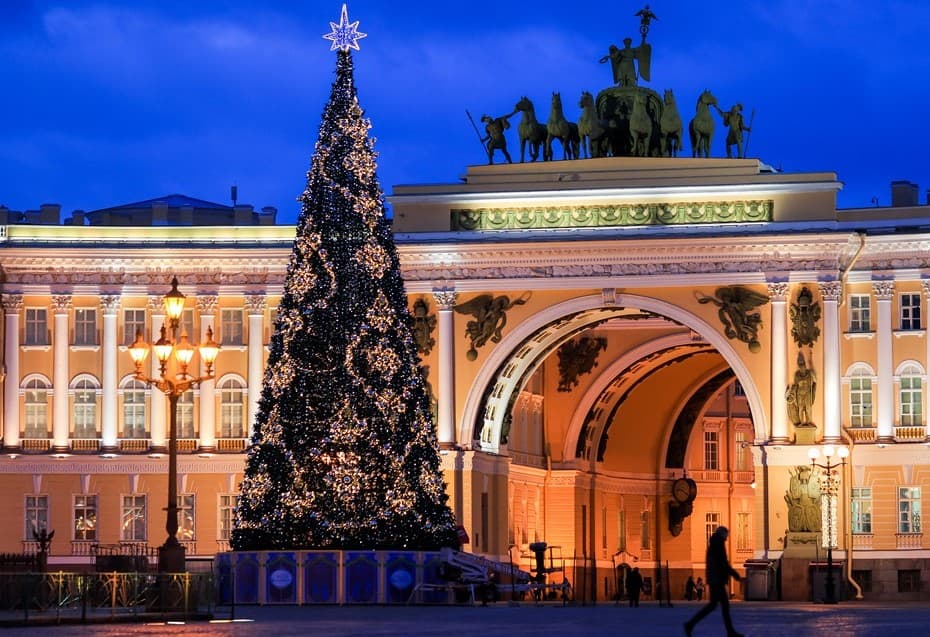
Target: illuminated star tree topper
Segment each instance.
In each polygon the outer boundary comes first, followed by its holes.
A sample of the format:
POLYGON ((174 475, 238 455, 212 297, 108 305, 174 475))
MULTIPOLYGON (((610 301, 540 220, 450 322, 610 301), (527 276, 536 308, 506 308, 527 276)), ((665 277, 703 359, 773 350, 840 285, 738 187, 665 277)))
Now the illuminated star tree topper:
POLYGON ((352 48, 356 50, 360 50, 357 41, 362 38, 367 37, 367 33, 359 32, 358 29, 359 21, 349 23, 347 13, 347 6, 343 3, 341 12, 340 23, 336 23, 330 22, 332 31, 322 36, 325 39, 331 40, 332 44, 330 50, 341 50, 345 52, 352 48))

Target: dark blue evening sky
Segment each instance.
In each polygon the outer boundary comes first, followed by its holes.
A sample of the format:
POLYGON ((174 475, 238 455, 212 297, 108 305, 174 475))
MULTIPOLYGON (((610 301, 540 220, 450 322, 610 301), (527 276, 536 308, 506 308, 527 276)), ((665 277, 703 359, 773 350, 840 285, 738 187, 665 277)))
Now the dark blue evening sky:
MULTIPOLYGON (((228 201, 230 184, 238 184, 240 202, 279 207, 279 221, 294 222, 322 111, 334 76, 335 56, 322 36, 339 17, 339 1, 143 0, 56 1, 0 0, 0 203, 18 211, 52 201, 70 210, 89 210, 175 193, 221 202, 228 201)), ((919 183, 922 203, 930 186, 930 4, 926 0, 896 1, 784 0, 705 2, 654 0, 649 4, 658 17, 649 34, 653 52, 651 89, 674 89, 683 119, 690 119, 698 93, 710 88, 725 108, 741 101, 747 117, 756 109, 748 154, 784 171, 835 171, 846 186, 838 197, 841 208, 889 204, 889 181, 904 178, 919 183)), ((368 34, 354 55, 359 98, 372 122, 380 156, 378 173, 386 194, 397 184, 455 182, 470 164, 484 163, 486 157, 465 114, 508 114, 522 94, 534 101, 539 119, 546 120, 551 91, 560 91, 570 120, 578 117, 577 99, 583 89, 595 93, 611 84, 610 68, 597 60, 627 35, 638 42, 638 1, 587 2, 515 0, 423 3, 355 0, 348 3, 349 18, 368 34)), ((719 120, 713 154, 724 156, 724 130, 719 120)), ((507 133, 510 149, 519 153, 516 126, 507 133)))

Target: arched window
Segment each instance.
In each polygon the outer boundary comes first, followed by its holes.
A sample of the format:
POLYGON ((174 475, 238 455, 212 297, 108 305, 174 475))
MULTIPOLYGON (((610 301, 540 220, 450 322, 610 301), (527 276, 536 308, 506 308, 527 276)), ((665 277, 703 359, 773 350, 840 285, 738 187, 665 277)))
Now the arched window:
POLYGON ((177 434, 178 438, 187 439, 191 439, 195 437, 194 432, 194 391, 185 391, 179 396, 177 406, 177 434))
POLYGON ((39 378, 32 378, 24 383, 25 407, 24 439, 45 439, 49 438, 48 423, 48 392, 50 388, 47 382, 39 378))
POLYGON ((126 382, 123 387, 123 439, 137 439, 146 438, 146 420, 145 405, 146 385, 140 381, 134 379, 126 382))
POLYGON ((916 365, 912 363, 904 366, 899 372, 899 426, 919 426, 923 424, 922 397, 922 370, 916 365))
POLYGON ((849 399, 850 427, 872 427, 873 421, 872 413, 873 409, 872 380, 871 370, 864 366, 858 366, 853 369, 849 379, 849 399))
POLYGON ((73 409, 73 437, 77 439, 90 439, 97 438, 97 405, 96 398, 98 386, 95 382, 87 378, 82 378, 74 383, 72 387, 74 396, 73 409))
POLYGON ((221 402, 220 427, 220 438, 244 438, 246 435, 245 431, 244 410, 245 386, 241 381, 235 378, 229 378, 221 382, 219 387, 221 402))

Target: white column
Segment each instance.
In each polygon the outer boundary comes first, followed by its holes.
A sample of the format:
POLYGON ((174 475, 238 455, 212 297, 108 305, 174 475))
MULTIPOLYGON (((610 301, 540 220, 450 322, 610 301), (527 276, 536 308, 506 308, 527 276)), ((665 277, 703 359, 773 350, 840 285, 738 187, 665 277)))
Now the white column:
MULTIPOLYGON (((215 386, 215 380, 208 380, 200 383, 199 388, 199 447, 201 451, 212 451, 216 449, 215 386)), ((205 342, 208 328, 215 332, 214 320, 218 298, 216 295, 197 296, 197 306, 200 319, 200 344, 205 342)), ((206 372, 205 368, 201 362, 200 376, 206 372)))
POLYGON ((249 328, 248 341, 248 432, 252 431, 256 417, 263 381, 263 322, 266 300, 263 295, 246 295, 245 302, 249 328))
POLYGON ((771 440, 777 442, 788 442, 787 409, 785 401, 785 388, 787 384, 787 338, 786 315, 786 301, 790 285, 786 282, 772 282, 768 284, 771 308, 771 440))
MULTIPOLYGON (((156 388, 150 387, 149 427, 150 435, 150 450, 155 452, 164 453, 168 452, 167 431, 167 399, 164 393, 156 388)), ((149 296, 148 301, 148 307, 151 318, 151 331, 149 339, 150 344, 157 341, 160 336, 160 331, 166 320, 163 296, 149 296)), ((149 353, 150 369, 148 375, 152 378, 160 378, 160 366, 154 352, 149 353)))
MULTIPOLYGON (((924 370, 930 370, 930 335, 930 306, 930 281, 922 281, 924 294, 927 299, 927 308, 921 318, 920 325, 924 331, 924 341, 927 345, 927 355, 924 359, 924 370)), ((927 420, 927 428, 925 434, 930 441, 930 420, 925 412, 924 416, 927 420)), ((927 405, 927 391, 923 391, 923 405, 927 405)))
POLYGON ((841 438, 841 416, 843 408, 842 404, 840 352, 840 321, 838 313, 838 303, 842 293, 842 283, 838 281, 826 281, 819 284, 824 305, 823 318, 823 348, 824 356, 823 379, 824 415, 824 442, 839 442, 841 438))
POLYGON ((877 428, 878 440, 888 442, 894 440, 895 404, 894 394, 893 369, 892 298, 894 291, 894 282, 887 280, 873 281, 873 289, 877 302, 877 355, 878 359, 877 428))
POLYGON ((442 446, 451 447, 456 445, 455 408, 455 354, 453 309, 457 299, 457 293, 451 290, 434 290, 433 294, 438 310, 438 349, 439 361, 437 399, 438 403, 437 428, 438 443, 442 446))
POLYGON ((52 307, 54 318, 53 349, 53 406, 52 429, 52 450, 59 452, 67 451, 69 447, 70 418, 69 413, 69 379, 70 375, 69 364, 69 317, 72 306, 72 297, 67 295, 54 295, 52 299, 52 307))
POLYGON ((101 451, 112 451, 118 449, 118 406, 117 401, 118 391, 118 371, 117 318, 121 297, 114 295, 100 297, 103 319, 102 366, 102 400, 101 411, 102 415, 101 424, 102 431, 101 446, 101 451))
POLYGON ((4 344, 5 365, 4 376, 4 402, 3 443, 4 448, 8 450, 18 449, 20 445, 20 415, 19 387, 20 383, 19 360, 20 355, 19 322, 23 304, 23 296, 16 294, 3 294, 2 303, 5 316, 5 333, 4 344))

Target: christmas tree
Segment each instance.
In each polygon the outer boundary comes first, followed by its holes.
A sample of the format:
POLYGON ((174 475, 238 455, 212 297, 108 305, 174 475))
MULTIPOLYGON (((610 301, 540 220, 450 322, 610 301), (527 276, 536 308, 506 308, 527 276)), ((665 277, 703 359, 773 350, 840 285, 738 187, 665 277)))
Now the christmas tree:
POLYGON ((231 540, 235 550, 292 549, 433 549, 456 544, 455 527, 440 469, 439 454, 425 382, 420 369, 397 253, 384 212, 383 195, 376 176, 376 156, 354 83, 351 48, 357 48, 357 22, 349 24, 343 7, 342 20, 328 37, 337 51, 336 77, 323 116, 305 190, 300 199, 302 207, 278 313, 231 540))

